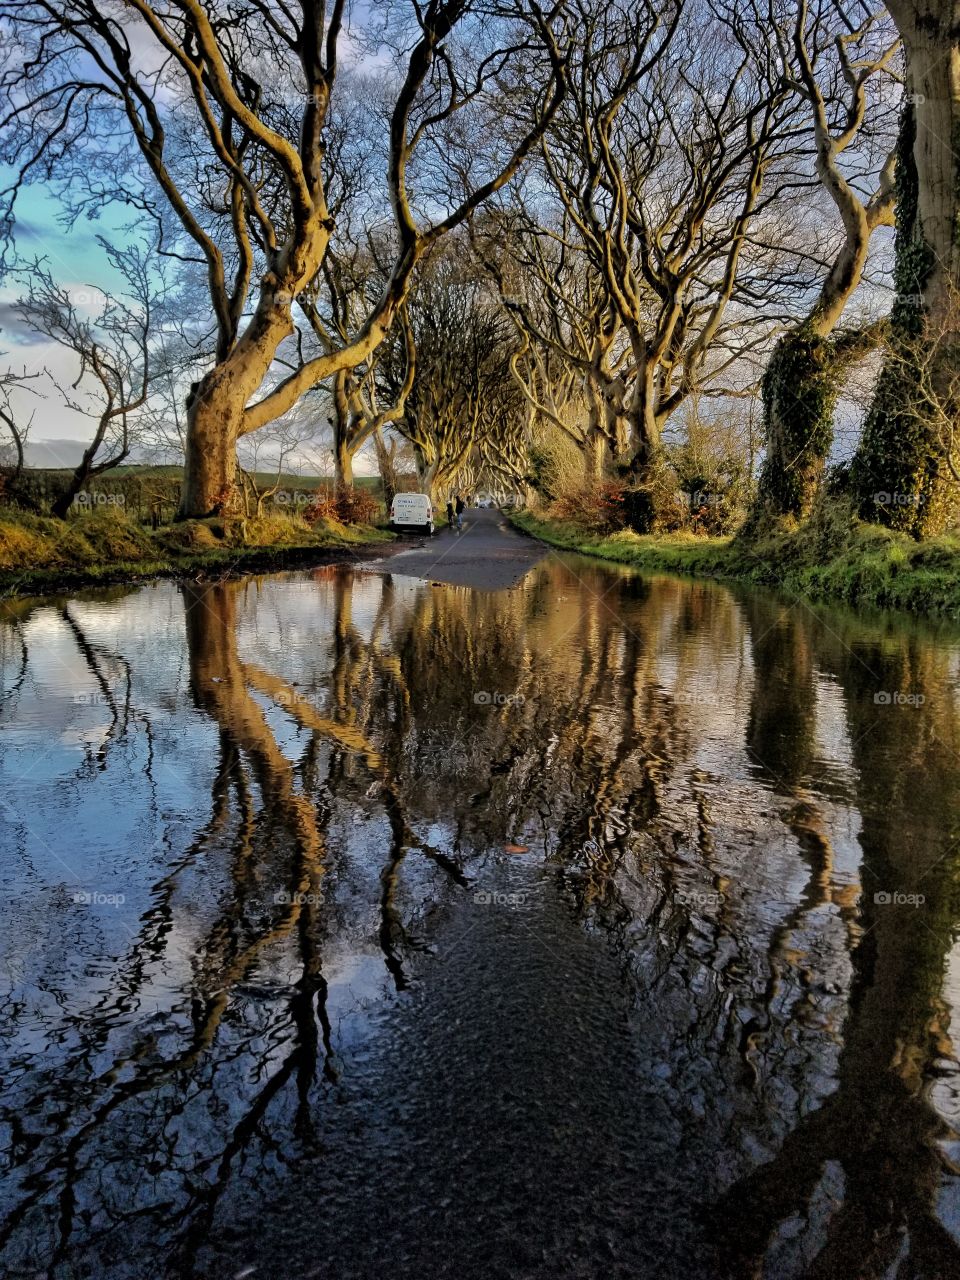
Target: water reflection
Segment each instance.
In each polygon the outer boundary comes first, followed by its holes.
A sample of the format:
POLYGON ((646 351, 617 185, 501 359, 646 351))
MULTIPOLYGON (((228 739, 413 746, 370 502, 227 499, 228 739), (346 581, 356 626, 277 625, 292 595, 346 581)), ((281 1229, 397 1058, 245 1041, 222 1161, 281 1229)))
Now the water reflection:
POLYGON ((6 1274, 30 1276, 376 1275, 387 1258, 395 1275, 906 1276, 960 1275, 955 1046, 959 760, 956 639, 898 625, 553 558, 512 592, 484 593, 338 569, 214 584, 166 584, 7 607, 0 630, 2 888, 4 1197, 0 1244, 6 1274))

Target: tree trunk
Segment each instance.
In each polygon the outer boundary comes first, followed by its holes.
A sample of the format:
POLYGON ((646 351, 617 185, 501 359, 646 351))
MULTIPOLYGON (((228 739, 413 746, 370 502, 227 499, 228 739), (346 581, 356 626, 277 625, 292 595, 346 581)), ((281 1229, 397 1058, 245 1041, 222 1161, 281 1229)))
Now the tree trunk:
POLYGON ((336 490, 352 487, 354 482, 352 461, 354 452, 351 439, 354 418, 351 404, 350 371, 344 370, 337 373, 332 380, 332 400, 334 412, 333 427, 334 481, 336 490))
POLYGON ((941 0, 892 0, 889 7, 903 38, 907 59, 907 98, 900 138, 895 279, 896 297, 891 317, 891 350, 883 368, 852 469, 853 486, 862 517, 907 532, 918 538, 938 534, 956 518, 959 497, 947 461, 952 435, 945 441, 942 421, 957 422, 958 405, 942 403, 939 416, 922 386, 952 388, 960 371, 960 316, 957 303, 960 280, 960 61, 960 3, 941 0))
POLYGON ((420 492, 427 494, 431 500, 432 504, 436 507, 439 487, 437 483, 440 466, 440 458, 428 460, 419 447, 415 447, 416 462, 420 492))
POLYGON ((584 478, 586 483, 591 486, 599 484, 603 477, 606 440, 600 430, 591 430, 587 437, 584 448, 584 478))
POLYGON ((179 519, 204 518, 221 514, 228 509, 234 492, 237 466, 236 447, 244 404, 217 390, 213 374, 199 384, 188 404, 184 475, 179 519), (208 390, 204 389, 206 383, 212 383, 208 390))
POLYGON ((654 409, 652 382, 647 379, 647 388, 635 409, 630 426, 631 453, 629 459, 620 469, 625 486, 623 505, 625 517, 630 528, 639 533, 651 532, 657 517, 656 500, 653 483, 660 438, 660 433, 654 409))
POLYGON ((224 513, 235 497, 237 464, 236 445, 244 427, 244 412, 248 403, 261 387, 281 342, 293 332, 288 296, 296 290, 291 284, 286 293, 281 289, 262 297, 260 307, 236 347, 193 388, 188 398, 184 474, 179 519, 203 518, 224 513))
POLYGON ((382 431, 378 428, 374 434, 374 440, 377 458, 385 504, 388 512, 391 508, 392 500, 396 492, 396 477, 394 469, 392 456, 383 438, 382 431))
POLYGON ((52 504, 51 511, 56 518, 65 519, 76 497, 90 478, 120 464, 128 456, 128 449, 125 442, 121 450, 104 462, 96 464, 96 455, 105 437, 111 416, 107 412, 101 417, 93 439, 84 452, 81 460, 72 475, 65 492, 52 504))
POLYGON ((80 492, 89 475, 87 470, 82 465, 74 471, 65 491, 59 495, 51 505, 51 513, 55 518, 62 519, 66 518, 76 497, 80 492))
POLYGON ((354 483, 353 464, 353 456, 348 443, 344 438, 338 438, 335 443, 335 486, 337 490, 352 487, 354 483))
POLYGON ((879 329, 869 329, 832 338, 820 335, 810 322, 780 339, 769 361, 762 383, 766 452, 759 482, 756 506, 749 525, 755 527, 763 516, 807 518, 818 495, 832 441, 834 413, 848 367, 879 342, 879 329))

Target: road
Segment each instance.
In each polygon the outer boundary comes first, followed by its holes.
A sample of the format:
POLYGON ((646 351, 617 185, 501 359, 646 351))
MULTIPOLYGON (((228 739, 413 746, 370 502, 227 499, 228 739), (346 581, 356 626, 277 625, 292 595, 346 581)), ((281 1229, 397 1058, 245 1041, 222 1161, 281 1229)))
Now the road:
POLYGON ((464 513, 464 528, 462 534, 444 527, 415 547, 370 563, 368 567, 450 584, 486 590, 498 590, 512 587, 546 554, 547 548, 542 543, 518 533, 511 528, 502 513, 495 509, 470 509, 464 513))

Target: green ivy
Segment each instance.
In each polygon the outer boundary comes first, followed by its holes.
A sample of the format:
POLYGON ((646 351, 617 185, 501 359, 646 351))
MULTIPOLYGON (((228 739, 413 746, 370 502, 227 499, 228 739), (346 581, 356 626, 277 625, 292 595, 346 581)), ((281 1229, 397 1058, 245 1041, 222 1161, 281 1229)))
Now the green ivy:
POLYGON ((779 340, 761 381, 767 453, 758 489, 759 513, 801 518, 808 514, 817 493, 832 442, 834 413, 850 365, 876 339, 864 331, 846 331, 826 338, 815 333, 813 319, 779 340))
POLYGON ((884 364, 851 471, 851 481, 861 517, 919 537, 942 530, 947 521, 950 496, 943 472, 944 462, 936 434, 928 427, 919 408, 918 372, 914 377, 915 362, 909 356, 924 333, 927 312, 920 302, 935 261, 934 252, 923 236, 919 218, 919 184, 914 152, 916 125, 914 105, 905 106, 898 143, 896 231, 894 280, 896 295, 890 318, 890 336, 895 358, 884 364), (896 495, 895 500, 877 498, 882 494, 896 495))

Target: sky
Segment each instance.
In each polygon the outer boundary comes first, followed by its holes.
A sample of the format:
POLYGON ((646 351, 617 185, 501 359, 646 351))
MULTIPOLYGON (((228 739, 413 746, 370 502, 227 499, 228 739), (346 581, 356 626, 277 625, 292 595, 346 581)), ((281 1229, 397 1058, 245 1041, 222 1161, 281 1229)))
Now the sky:
MULTIPOLYGON (((90 437, 89 419, 67 407, 43 371, 48 370, 59 380, 69 385, 75 380, 79 368, 77 358, 52 341, 31 331, 17 315, 13 306, 23 289, 9 277, 0 286, 0 368, 40 375, 29 382, 30 391, 14 392, 13 403, 23 422, 32 415, 31 445, 45 444, 28 452, 28 463, 41 466, 76 465, 82 443, 90 437)), ((116 276, 95 235, 119 233, 105 218, 99 225, 84 221, 67 231, 57 221, 58 204, 45 189, 38 185, 24 187, 17 205, 16 244, 21 258, 45 258, 56 278, 68 287, 78 306, 90 305, 94 310, 102 297, 100 290, 116 285, 116 276)), ((0 181, 5 185, 10 170, 0 169, 0 181)))

